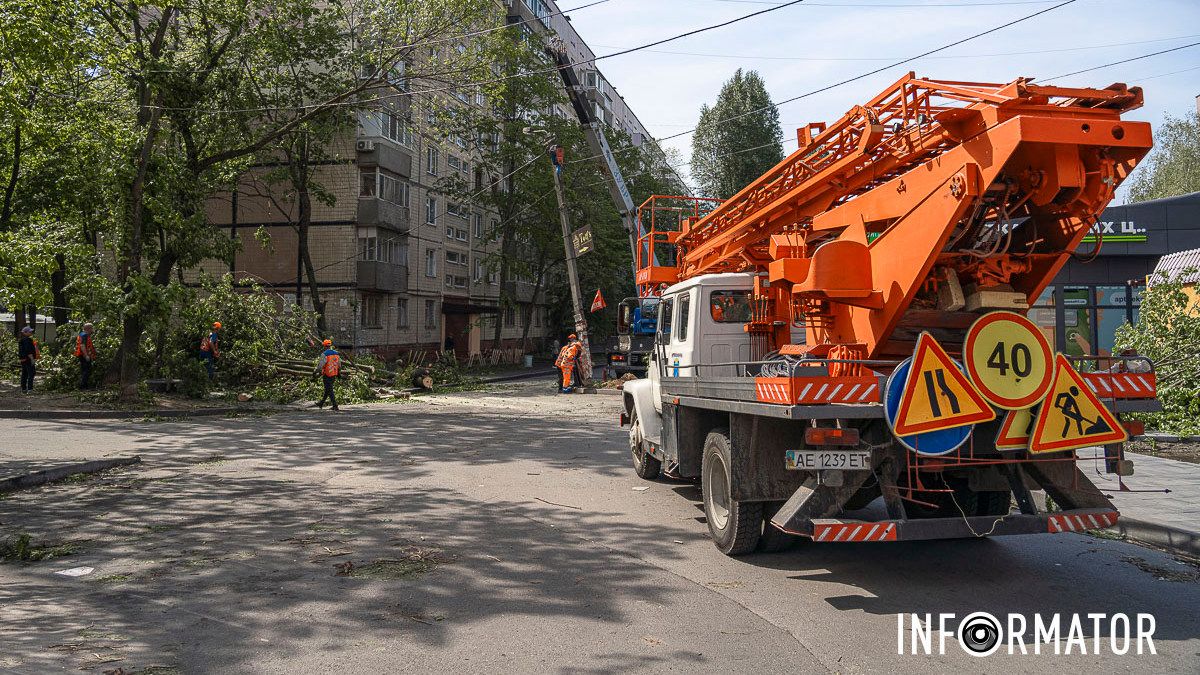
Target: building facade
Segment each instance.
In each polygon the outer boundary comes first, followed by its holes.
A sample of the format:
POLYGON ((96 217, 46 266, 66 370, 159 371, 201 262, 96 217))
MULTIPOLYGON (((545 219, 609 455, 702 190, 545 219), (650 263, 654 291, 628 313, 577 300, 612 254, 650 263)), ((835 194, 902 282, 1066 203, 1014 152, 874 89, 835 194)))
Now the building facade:
POLYGON ((1148 277, 1164 255, 1200 247, 1200 192, 1187 195, 1110 207, 1104 211, 1088 237, 1037 301, 1030 314, 1056 349, 1072 355, 1112 355, 1116 329, 1122 324, 1137 322, 1140 300, 1148 277), (1099 251, 1094 251, 1098 237, 1102 242, 1099 251))
MULTIPOLYGON (((534 298, 533 284, 519 279, 508 282, 503 305, 499 277, 488 264, 499 248, 492 235, 499 224, 499 215, 483 206, 456 200, 437 190, 440 182, 455 176, 481 190, 498 178, 480 171, 471 147, 464 139, 435 133, 430 108, 439 105, 488 105, 481 94, 455 94, 456 101, 401 95, 383 97, 378 109, 360 112, 355 136, 335 139, 316 168, 313 181, 331 200, 312 199, 308 246, 331 337, 343 347, 375 351, 383 355, 453 348, 460 357, 521 346, 526 324, 533 344, 554 340, 543 295, 534 298), (495 321, 502 323, 501 342, 493 343, 495 321)), ((244 176, 235 194, 215 196, 208 205, 208 219, 241 244, 232 267, 214 261, 203 266, 210 273, 233 272, 238 278, 252 278, 279 295, 283 304, 294 303, 299 293, 305 307, 312 310, 311 295, 297 239, 295 200, 289 197, 290 184, 279 180, 280 166, 261 165, 244 176)), ((497 4, 508 24, 563 40, 576 62, 595 57, 552 0, 506 0, 497 4)), ((596 106, 597 116, 642 143, 648 134, 628 106, 590 62, 579 69, 590 79, 587 95, 596 106)), ((402 78, 395 85, 404 92, 409 85, 402 78)), ((573 115, 565 106, 559 115, 573 115)))

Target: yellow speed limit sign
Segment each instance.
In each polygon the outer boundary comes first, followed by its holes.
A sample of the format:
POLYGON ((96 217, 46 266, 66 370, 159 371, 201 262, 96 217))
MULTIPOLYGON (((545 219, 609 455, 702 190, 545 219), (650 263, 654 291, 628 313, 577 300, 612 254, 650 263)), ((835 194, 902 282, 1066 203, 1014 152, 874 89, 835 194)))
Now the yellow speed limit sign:
POLYGON ((963 359, 971 380, 988 401, 1003 409, 1016 410, 1030 407, 1045 398, 1051 384, 1053 373, 1053 355, 1044 334, 1026 317, 1010 312, 997 311, 984 315, 973 323, 964 342, 963 359))

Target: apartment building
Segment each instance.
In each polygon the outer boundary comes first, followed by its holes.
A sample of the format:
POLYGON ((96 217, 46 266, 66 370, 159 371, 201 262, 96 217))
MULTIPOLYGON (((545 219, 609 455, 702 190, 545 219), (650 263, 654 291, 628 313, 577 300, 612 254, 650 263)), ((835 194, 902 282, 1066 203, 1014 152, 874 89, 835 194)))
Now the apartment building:
MULTIPOLYGON (((438 191, 438 183, 453 175, 480 189, 495 179, 481 171, 466 140, 437 134, 427 114, 430 103, 407 96, 389 96, 374 110, 361 112, 355 137, 334 139, 316 169, 313 182, 334 199, 331 205, 314 198, 308 237, 310 254, 330 333, 340 347, 369 350, 388 356, 409 351, 439 349, 452 344, 459 357, 519 346, 526 322, 533 345, 554 340, 543 293, 534 298, 532 283, 516 279, 501 290, 498 274, 490 271, 489 260, 499 248, 490 235, 499 224, 499 216, 481 205, 461 202, 438 191), (500 344, 492 341, 497 320, 502 327, 500 344), (500 302, 502 290, 511 304, 500 302)), ((294 303, 299 291, 307 308, 312 309, 308 283, 298 251, 294 200, 287 198, 290 186, 267 179, 277 167, 259 166, 241 181, 236 194, 215 196, 209 203, 209 221, 242 243, 231 270, 239 277, 253 278, 279 295, 283 304, 294 303)), ((554 31, 569 46, 573 61, 593 58, 591 53, 554 3, 547 0, 513 0, 500 3, 510 23, 541 32, 554 31)), ((639 142, 647 137, 641 123, 594 66, 585 66, 599 118, 632 134, 639 142)), ((456 105, 486 105, 480 94, 458 94, 456 105)), ((228 271, 221 263, 205 265, 213 274, 228 271)))

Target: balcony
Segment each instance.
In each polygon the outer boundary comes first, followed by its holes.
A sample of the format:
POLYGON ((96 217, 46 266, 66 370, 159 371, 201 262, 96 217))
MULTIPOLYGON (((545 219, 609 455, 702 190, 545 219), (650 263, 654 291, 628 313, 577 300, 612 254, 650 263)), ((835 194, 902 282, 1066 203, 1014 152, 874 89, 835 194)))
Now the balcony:
POLYGON ((356 143, 356 161, 358 165, 367 168, 377 166, 405 177, 411 177, 414 160, 410 151, 390 140, 377 136, 359 137, 356 143))
POLYGON ((374 197, 359 197, 357 211, 357 221, 359 225, 373 225, 390 229, 399 232, 409 232, 409 207, 405 207, 374 197))
POLYGON ((408 288, 408 271, 406 266, 392 263, 373 261, 357 261, 357 287, 361 290, 385 292, 406 292, 408 288))

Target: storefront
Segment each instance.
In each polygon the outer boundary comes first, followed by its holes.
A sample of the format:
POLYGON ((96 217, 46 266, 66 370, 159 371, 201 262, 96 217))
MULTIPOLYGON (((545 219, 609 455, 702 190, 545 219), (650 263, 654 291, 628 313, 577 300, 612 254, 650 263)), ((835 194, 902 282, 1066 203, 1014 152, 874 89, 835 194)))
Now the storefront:
POLYGON ((1078 258, 1070 260, 1035 304, 1030 315, 1057 349, 1071 355, 1091 354, 1110 355, 1116 330, 1123 322, 1136 322, 1145 281, 1162 255, 1200 247, 1200 192, 1176 197, 1112 207, 1105 210, 1095 228, 1096 234, 1089 235, 1077 251, 1078 258), (1100 251, 1091 259, 1098 237, 1103 241, 1100 251))

